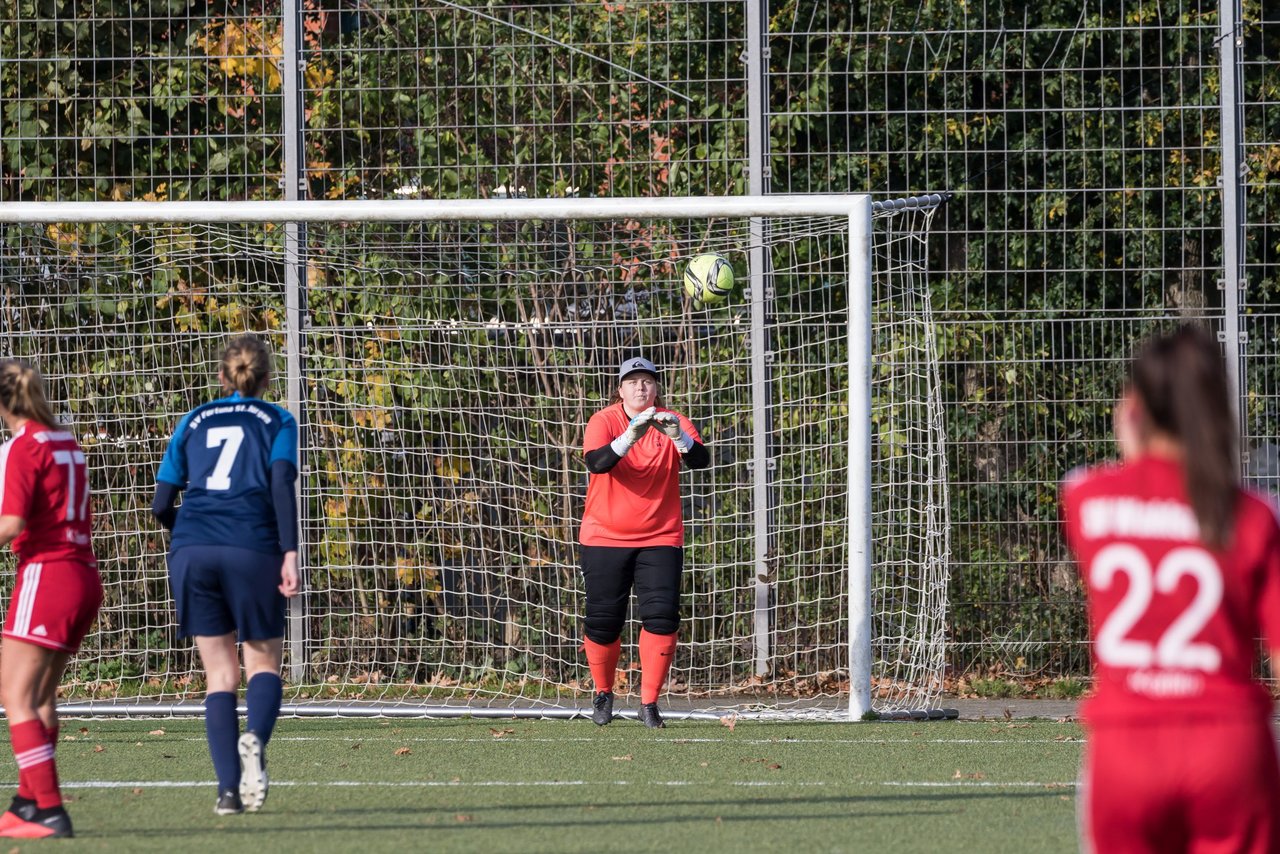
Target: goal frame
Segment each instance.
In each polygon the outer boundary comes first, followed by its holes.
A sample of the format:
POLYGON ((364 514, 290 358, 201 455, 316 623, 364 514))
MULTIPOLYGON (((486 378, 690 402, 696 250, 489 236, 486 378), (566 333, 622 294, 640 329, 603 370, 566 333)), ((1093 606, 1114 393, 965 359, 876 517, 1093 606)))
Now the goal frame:
MULTIPOLYGON (((938 207, 947 199, 942 193, 877 202, 868 194, 789 195, 747 197, 500 199, 458 200, 346 200, 50 202, 14 202, 0 205, 0 223, 278 223, 285 227, 285 276, 298 276, 300 257, 297 223, 350 222, 589 220, 666 218, 752 218, 796 216, 847 217, 849 231, 848 332, 848 455, 847 595, 849 691, 848 720, 872 718, 873 628, 872 576, 874 565, 872 518, 872 474, 873 220, 875 213, 938 207)), ((375 709, 361 705, 288 705, 283 712, 298 715, 340 715, 532 717, 578 716, 581 710, 419 706, 375 709)), ((287 309, 287 405, 296 411, 301 400, 302 372, 298 348, 303 312, 295 288, 289 288, 287 309)), ((63 712, 88 715, 199 714, 203 707, 185 704, 105 703, 67 703, 63 712)), ((290 681, 301 681, 307 659, 302 597, 291 600, 286 642, 290 681)), ((756 661, 768 659, 767 620, 762 637, 757 619, 756 661)), ((756 578, 767 577, 767 550, 758 546, 755 558, 756 578)), ((305 542, 299 539, 299 562, 305 579, 308 567, 305 542)), ((764 293, 750 295, 763 312, 764 293)), ((759 465, 754 478, 768 477, 759 465)))

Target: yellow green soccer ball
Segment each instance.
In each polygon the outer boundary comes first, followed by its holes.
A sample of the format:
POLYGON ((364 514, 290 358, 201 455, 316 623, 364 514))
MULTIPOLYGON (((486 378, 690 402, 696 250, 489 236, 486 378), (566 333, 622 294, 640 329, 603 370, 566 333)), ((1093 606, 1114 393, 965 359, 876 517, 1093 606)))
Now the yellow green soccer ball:
POLYGON ((696 303, 711 305, 721 302, 732 292, 734 285, 734 271, 729 261, 719 254, 708 253, 698 255, 691 259, 686 266, 684 274, 684 288, 687 295, 696 303))

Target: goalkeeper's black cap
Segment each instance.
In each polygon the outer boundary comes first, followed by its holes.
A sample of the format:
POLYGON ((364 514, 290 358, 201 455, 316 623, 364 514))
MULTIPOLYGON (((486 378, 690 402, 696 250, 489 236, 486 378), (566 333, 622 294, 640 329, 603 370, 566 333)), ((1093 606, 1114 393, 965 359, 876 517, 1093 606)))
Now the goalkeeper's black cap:
POLYGON ((658 377, 658 372, 653 362, 642 357, 634 357, 625 360, 620 367, 618 377, 620 381, 624 379, 629 375, 636 372, 646 372, 652 375, 656 380, 658 377))

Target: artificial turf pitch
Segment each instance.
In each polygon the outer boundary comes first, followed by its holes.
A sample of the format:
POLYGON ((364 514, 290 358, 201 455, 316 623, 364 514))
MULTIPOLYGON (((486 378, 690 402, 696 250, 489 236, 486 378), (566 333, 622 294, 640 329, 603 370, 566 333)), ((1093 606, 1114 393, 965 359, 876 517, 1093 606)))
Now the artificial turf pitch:
MULTIPOLYGON (((64 720, 57 760, 78 838, 58 841, 0 841, 0 851, 325 851, 608 852, 896 851, 1075 852, 1075 784, 1083 737, 1076 724, 1039 722, 824 723, 674 722, 653 732, 628 719, 599 729, 587 721, 463 720, 282 720, 269 748, 270 797, 260 813, 218 818, 211 812, 216 793, 200 720, 64 720)), ((6 748, 1 765, 9 782, 16 776, 6 748)))

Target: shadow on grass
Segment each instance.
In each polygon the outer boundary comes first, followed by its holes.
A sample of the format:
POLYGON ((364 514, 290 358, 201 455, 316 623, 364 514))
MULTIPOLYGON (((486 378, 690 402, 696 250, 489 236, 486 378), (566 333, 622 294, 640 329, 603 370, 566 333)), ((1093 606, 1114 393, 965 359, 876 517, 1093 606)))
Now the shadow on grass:
POLYGON ((466 833, 516 830, 598 828, 605 820, 613 833, 631 826, 650 831, 656 824, 665 826, 714 822, 728 826, 761 823, 883 819, 897 820, 954 815, 963 812, 966 803, 977 804, 999 800, 1034 801, 1061 797, 1062 789, 1048 788, 1043 791, 987 791, 899 793, 873 795, 774 797, 743 799, 700 799, 633 801, 585 800, 536 804, 482 803, 457 803, 451 806, 419 805, 289 810, 228 819, 222 826, 157 827, 116 832, 89 833, 103 840, 126 837, 180 837, 210 834, 303 834, 421 830, 454 830, 466 833), (394 821, 405 815, 415 816, 418 821, 394 821), (520 812, 528 818, 515 821, 508 816, 520 812), (565 815, 576 810, 585 814, 576 819, 565 815), (541 821, 536 817, 538 812, 553 813, 541 821), (325 822, 348 816, 350 821, 325 822), (650 809, 665 813, 656 819, 650 809), (308 816, 306 822, 285 823, 308 816), (774 807, 786 807, 781 815, 774 807), (687 808, 697 813, 680 813, 687 808))

